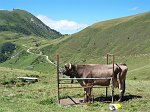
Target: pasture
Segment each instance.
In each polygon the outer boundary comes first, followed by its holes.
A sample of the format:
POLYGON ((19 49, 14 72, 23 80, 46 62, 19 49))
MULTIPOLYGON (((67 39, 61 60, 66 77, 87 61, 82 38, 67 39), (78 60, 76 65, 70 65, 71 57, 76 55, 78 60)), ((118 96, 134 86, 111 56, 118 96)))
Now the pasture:
MULTIPOLYGON (((1 81, 0 90, 0 112, 27 112, 25 111, 32 112, 38 112, 36 111, 45 112, 77 112, 75 111, 84 112, 108 112, 110 111, 108 107, 110 103, 98 102, 94 102, 94 104, 82 105, 65 106, 59 105, 57 103, 57 93, 56 74, 46 74, 41 72, 26 70, 15 69, 13 68, 0 67, 0 78, 1 76, 0 83, 1 81), (35 77, 33 76, 39 77, 40 81, 38 82, 29 84, 18 81, 16 78, 18 75, 21 76, 30 76, 35 77)), ((138 66, 135 68, 129 67, 131 68, 127 74, 126 87, 125 97, 124 101, 120 103, 122 107, 122 108, 116 111, 120 112, 143 112, 141 111, 148 112, 150 109, 150 94, 149 89, 150 91, 150 87, 149 72, 149 68, 148 66, 142 67, 138 66), (143 74, 148 74, 141 78, 143 74), (138 68, 140 69, 135 69, 138 68)), ((83 93, 83 89, 68 89, 70 90, 65 90, 61 91, 61 98, 65 98, 69 96, 73 98, 83 98, 84 94, 83 93)), ((95 98, 100 96, 103 97, 105 96, 105 89, 93 89, 93 94, 95 98)), ((118 89, 115 89, 115 95, 118 95, 118 89)), ((108 91, 108 95, 110 96, 110 88, 108 91)), ((142 65, 142 61, 141 63, 138 65, 142 65)))
MULTIPOLYGON (((52 41, 48 41, 43 39, 40 40, 33 37, 28 38, 22 38, 9 40, 7 41, 12 41, 18 45, 17 51, 13 54, 15 57, 5 62, 0 64, 0 106, 0 112, 27 112, 25 111, 32 112, 77 112, 75 111, 84 112, 110 112, 108 107, 110 103, 96 102, 93 103, 95 104, 66 106, 58 105, 57 100, 57 94, 56 73, 56 67, 52 66, 46 61, 45 57, 34 54, 28 53, 27 49, 32 47, 36 49, 32 50, 31 51, 38 54, 42 51, 49 56, 50 60, 55 61, 54 57, 50 54, 45 52, 49 50, 49 45, 53 44, 57 44, 56 40, 52 41), (19 76, 39 77, 39 82, 33 83, 27 83, 21 82, 16 78, 19 76), (37 47, 35 47, 36 42, 41 44, 37 47)), ((120 103, 122 108, 116 111, 121 112, 148 112, 150 109, 150 91, 149 93, 150 87, 150 54, 140 54, 138 55, 132 55, 124 57, 116 57, 114 62, 122 62, 128 65, 129 70, 127 74, 126 87, 125 97, 124 101, 120 103)), ((71 62, 76 64, 79 63, 106 63, 106 58, 98 56, 91 55, 91 58, 89 55, 87 61, 84 62, 81 57, 77 56, 67 57, 65 60, 64 57, 60 57, 60 65, 62 66, 70 60, 71 62)), ((83 89, 72 89, 66 90, 61 91, 61 98, 66 98, 69 96, 73 98, 83 98, 84 94, 83 93, 83 89)), ((93 92, 94 97, 105 97, 105 89, 94 89, 93 92)), ((118 95, 118 89, 115 89, 115 95, 118 95)), ((108 93, 109 97, 111 93, 109 88, 108 93)), ((6 40, 1 37, 1 42, 6 40)), ((64 40, 69 37, 65 37, 64 40)), ((62 41, 61 39, 58 41, 62 41)))

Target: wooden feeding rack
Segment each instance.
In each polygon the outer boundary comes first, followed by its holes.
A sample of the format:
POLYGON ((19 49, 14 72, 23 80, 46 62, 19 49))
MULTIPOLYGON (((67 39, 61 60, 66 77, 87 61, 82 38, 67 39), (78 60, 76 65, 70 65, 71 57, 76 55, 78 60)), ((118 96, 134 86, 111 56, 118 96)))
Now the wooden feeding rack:
MULTIPOLYGON (((114 82, 113 84, 114 80, 114 55, 112 54, 107 54, 107 65, 109 62, 109 57, 112 56, 113 58, 113 76, 112 77, 102 78, 60 78, 59 75, 60 74, 59 67, 59 55, 57 55, 57 86, 58 100, 59 105, 60 103, 60 89, 68 89, 83 88, 106 88, 106 96, 107 98, 107 94, 108 88, 110 86, 75 86, 71 87, 73 86, 69 87, 60 87, 60 85, 67 84, 72 84, 70 83, 61 83, 62 80, 103 80, 110 79, 111 81, 110 85, 111 87, 112 103, 114 102, 114 82)), ((71 100, 74 102, 72 99, 71 100)))

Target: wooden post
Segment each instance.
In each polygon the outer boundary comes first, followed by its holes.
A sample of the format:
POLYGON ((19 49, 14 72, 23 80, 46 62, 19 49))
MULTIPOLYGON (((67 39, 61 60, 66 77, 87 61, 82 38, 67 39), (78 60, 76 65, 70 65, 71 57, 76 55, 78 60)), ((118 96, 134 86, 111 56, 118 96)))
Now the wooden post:
POLYGON ((60 104, 60 97, 59 84, 60 83, 59 80, 59 55, 57 55, 57 89, 58 97, 57 95, 58 99, 58 103, 60 104))
POLYGON ((113 75, 111 79, 112 92, 112 104, 114 101, 114 62, 115 58, 114 60, 114 54, 107 54, 107 64, 109 64, 109 56, 112 56, 113 61, 112 59, 113 69, 112 73, 113 71, 113 75))
POLYGON ((107 54, 107 64, 109 64, 108 59, 109 54, 107 54))
POLYGON ((113 90, 113 79, 112 77, 110 82, 111 84, 111 91, 112 89, 111 93, 112 99, 112 104, 114 100, 113 97, 113 93, 114 95, 113 90))
POLYGON ((113 56, 113 71, 112 84, 112 104, 114 101, 114 54, 113 56))
POLYGON ((107 96, 108 88, 107 86, 106 89, 106 99, 108 95, 107 96))
MULTIPOLYGON (((108 95, 108 93, 107 95, 108 89, 106 86, 106 99, 108 95)), ((109 56, 107 53, 107 64, 109 64, 108 60, 108 56, 109 56)))

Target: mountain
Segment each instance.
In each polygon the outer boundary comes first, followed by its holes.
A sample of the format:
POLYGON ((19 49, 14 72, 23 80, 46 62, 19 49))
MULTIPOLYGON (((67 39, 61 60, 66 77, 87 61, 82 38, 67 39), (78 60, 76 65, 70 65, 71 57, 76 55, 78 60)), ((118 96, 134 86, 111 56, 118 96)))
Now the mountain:
MULTIPOLYGON (((84 64, 90 63, 94 64, 99 63, 106 63, 106 57, 105 57, 107 53, 112 53, 116 55, 115 59, 115 63, 127 63, 129 70, 127 78, 135 80, 137 79, 142 80, 140 79, 148 80, 150 79, 149 75, 150 71, 149 66, 150 68, 150 45, 149 47, 150 39, 150 12, 146 12, 148 13, 144 13, 131 16, 100 22, 94 24, 75 34, 66 36, 62 36, 61 38, 54 39, 38 38, 35 36, 22 36, 21 39, 17 33, 7 32, 0 32, 0 51, 6 42, 10 42, 14 45, 15 43, 15 48, 9 57, 6 61, 0 64, 1 67, 24 69, 42 72, 53 75, 56 74, 56 67, 50 61, 56 63, 56 55, 59 54, 60 56, 60 66, 64 67, 64 64, 70 62, 74 64, 84 64), (50 60, 48 62, 47 55, 50 60)), ((110 58, 110 63, 112 61, 110 58)))
POLYGON ((28 12, 23 10, 15 9, 11 10, 0 10, 0 32, 4 31, 8 31, 15 32, 27 35, 32 35, 48 38, 58 38, 58 37, 62 36, 62 34, 58 32, 53 29, 52 29, 47 26, 41 21, 37 18, 28 12))
POLYGON ((127 17, 119 18, 105 21, 96 23, 90 26, 79 32, 72 35, 67 39, 63 41, 58 44, 48 46, 44 48, 43 47, 43 52, 45 48, 45 53, 54 57, 57 55, 55 54, 60 54, 62 59, 66 61, 68 60, 73 61, 77 60, 90 61, 96 60, 100 57, 104 56, 108 53, 112 53, 117 55, 128 56, 138 54, 148 54, 150 51, 150 44, 149 46, 150 40, 150 12, 145 12, 147 13, 143 13, 127 17))

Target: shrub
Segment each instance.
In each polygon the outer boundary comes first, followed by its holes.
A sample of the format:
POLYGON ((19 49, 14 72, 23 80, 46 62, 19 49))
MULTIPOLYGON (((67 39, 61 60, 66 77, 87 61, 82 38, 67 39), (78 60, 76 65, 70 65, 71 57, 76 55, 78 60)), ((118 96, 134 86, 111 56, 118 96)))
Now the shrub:
POLYGON ((1 53, 5 54, 10 53, 11 53, 16 49, 16 45, 10 42, 7 42, 3 44, 1 48, 1 53))
POLYGON ((0 63, 5 62, 7 59, 8 58, 5 54, 1 53, 0 54, 0 63))

